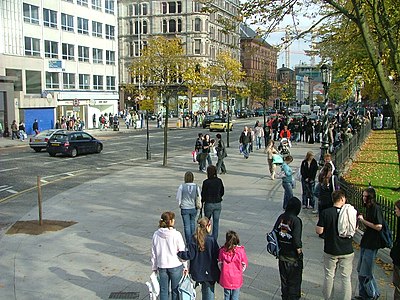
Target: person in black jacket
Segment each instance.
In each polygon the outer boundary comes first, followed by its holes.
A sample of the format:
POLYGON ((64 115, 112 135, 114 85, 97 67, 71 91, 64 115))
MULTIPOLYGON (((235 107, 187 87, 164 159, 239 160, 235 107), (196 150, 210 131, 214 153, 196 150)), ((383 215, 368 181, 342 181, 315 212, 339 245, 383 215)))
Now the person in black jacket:
POLYGON ((214 295, 215 283, 219 280, 220 272, 218 265, 218 260, 219 246, 215 238, 209 234, 211 230, 211 223, 208 218, 205 217, 198 220, 198 226, 189 244, 188 242, 188 250, 178 252, 178 257, 184 260, 190 260, 190 264, 189 273, 194 281, 201 284, 202 296, 202 300, 214 299, 214 295))
POLYGON ((245 126, 243 131, 240 136, 239 141, 240 145, 242 148, 242 152, 244 156, 244 158, 248 159, 250 151, 250 144, 252 143, 252 139, 251 132, 249 131, 247 126, 245 126))
POLYGON ((303 266, 302 239, 302 221, 298 216, 301 209, 301 202, 297 197, 292 197, 288 202, 284 213, 279 216, 273 228, 278 231, 278 241, 280 249, 279 254, 279 270, 280 274, 282 299, 292 300, 301 298, 301 289, 303 266))
POLYGON ((400 299, 400 236, 399 238, 400 232, 400 200, 395 201, 395 211, 397 218, 397 223, 396 238, 393 244, 393 246, 390 252, 390 255, 393 261, 393 284, 395 288, 394 293, 394 298, 392 298, 396 300, 400 299))
POLYGON ((221 179, 217 177, 217 168, 213 165, 207 166, 207 179, 203 181, 201 196, 204 204, 204 214, 208 219, 212 220, 212 234, 217 241, 218 237, 219 225, 219 220, 221 212, 222 206, 221 204, 224 193, 224 187, 223 183, 221 179))
POLYGON ((303 208, 314 209, 315 203, 313 195, 314 191, 315 184, 315 180, 318 169, 318 165, 313 152, 309 151, 306 155, 305 159, 302 161, 300 170, 301 174, 302 192, 302 200, 303 208))

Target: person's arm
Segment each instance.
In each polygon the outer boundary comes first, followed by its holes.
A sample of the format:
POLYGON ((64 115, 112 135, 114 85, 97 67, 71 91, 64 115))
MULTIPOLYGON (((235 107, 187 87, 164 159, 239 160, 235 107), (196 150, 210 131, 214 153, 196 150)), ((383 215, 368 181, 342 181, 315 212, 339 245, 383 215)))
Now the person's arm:
POLYGON ((181 199, 182 195, 182 183, 178 188, 176 196, 176 199, 178 203, 179 208, 180 207, 182 198, 181 199))
POLYGON ((317 225, 316 228, 316 233, 319 235, 323 233, 324 229, 325 228, 317 225))
POLYGON ((382 224, 375 224, 371 222, 364 219, 363 215, 360 214, 358 217, 358 220, 366 226, 371 228, 377 231, 381 231, 382 229, 382 224))
POLYGON ((220 180, 221 186, 220 191, 220 193, 221 199, 224 195, 224 185, 221 179, 220 180))

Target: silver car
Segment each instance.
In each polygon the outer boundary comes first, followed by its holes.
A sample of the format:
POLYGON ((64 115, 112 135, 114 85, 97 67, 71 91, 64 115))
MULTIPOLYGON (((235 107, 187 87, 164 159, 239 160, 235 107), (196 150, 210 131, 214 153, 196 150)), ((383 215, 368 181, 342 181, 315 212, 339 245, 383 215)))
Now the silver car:
POLYGON ((39 152, 43 149, 46 149, 47 143, 53 134, 60 132, 64 132, 66 130, 62 129, 48 129, 50 130, 45 130, 30 138, 29 143, 30 147, 37 152, 39 152))

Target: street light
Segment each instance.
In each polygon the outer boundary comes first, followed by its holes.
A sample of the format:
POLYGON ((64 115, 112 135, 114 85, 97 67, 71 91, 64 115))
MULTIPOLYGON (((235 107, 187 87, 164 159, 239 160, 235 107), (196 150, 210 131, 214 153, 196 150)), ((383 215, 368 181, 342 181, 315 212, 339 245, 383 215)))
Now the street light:
POLYGON ((329 121, 328 114, 329 108, 328 110, 329 101, 328 94, 329 86, 331 82, 332 78, 332 74, 331 69, 329 65, 323 64, 320 68, 322 81, 324 92, 325 107, 325 111, 323 121, 323 125, 322 140, 320 148, 321 152, 320 153, 320 158, 319 163, 321 166, 324 165, 324 157, 326 153, 327 153, 329 148, 328 131, 328 125, 329 121))

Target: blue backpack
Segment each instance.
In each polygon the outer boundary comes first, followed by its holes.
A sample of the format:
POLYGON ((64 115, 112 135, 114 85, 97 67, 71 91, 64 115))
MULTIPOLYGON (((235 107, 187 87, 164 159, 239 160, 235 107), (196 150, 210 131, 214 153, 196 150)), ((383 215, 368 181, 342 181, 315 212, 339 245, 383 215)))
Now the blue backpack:
POLYGON ((271 232, 267 233, 266 238, 267 242, 266 246, 267 250, 270 254, 275 256, 275 258, 279 258, 279 252, 280 250, 278 238, 278 233, 276 229, 274 228, 271 232))
POLYGON ((393 244, 393 241, 392 234, 388 225, 386 221, 384 219, 383 221, 382 228, 379 232, 382 242, 382 247, 380 248, 392 248, 393 244))

